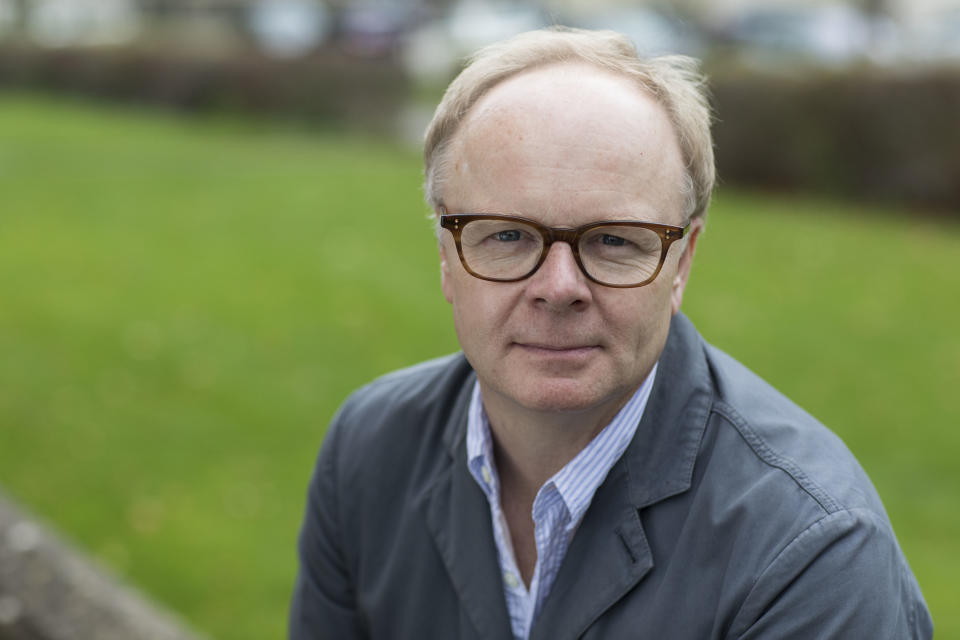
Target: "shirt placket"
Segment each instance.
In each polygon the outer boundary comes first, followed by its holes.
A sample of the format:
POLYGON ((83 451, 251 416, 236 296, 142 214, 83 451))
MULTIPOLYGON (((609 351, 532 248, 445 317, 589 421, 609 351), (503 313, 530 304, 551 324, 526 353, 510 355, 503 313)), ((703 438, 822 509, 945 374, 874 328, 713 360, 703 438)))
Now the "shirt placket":
POLYGON ((499 484, 486 455, 480 459, 480 476, 483 481, 483 488, 488 500, 496 540, 501 541, 498 545, 498 554, 503 582, 506 588, 505 595, 510 601, 507 608, 511 617, 521 623, 521 635, 515 636, 523 640, 528 637, 530 627, 529 623, 531 610, 530 595, 522 581, 515 559, 515 555, 505 517, 500 507, 499 484), (519 612, 518 616, 513 612, 519 612))

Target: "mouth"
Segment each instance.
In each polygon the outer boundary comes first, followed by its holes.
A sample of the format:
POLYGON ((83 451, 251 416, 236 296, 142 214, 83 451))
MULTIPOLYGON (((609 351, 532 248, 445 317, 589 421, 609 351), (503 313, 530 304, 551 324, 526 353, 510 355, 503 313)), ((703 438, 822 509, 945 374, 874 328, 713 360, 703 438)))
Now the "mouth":
POLYGON ((515 342, 513 345, 523 350, 549 356, 550 355, 569 355, 586 354, 599 349, 599 345, 541 343, 537 342, 515 342))

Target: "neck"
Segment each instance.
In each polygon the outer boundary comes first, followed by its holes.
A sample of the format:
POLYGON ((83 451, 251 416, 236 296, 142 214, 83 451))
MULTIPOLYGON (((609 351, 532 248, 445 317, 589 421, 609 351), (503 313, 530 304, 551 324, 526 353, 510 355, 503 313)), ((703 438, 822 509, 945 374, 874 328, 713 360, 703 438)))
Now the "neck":
POLYGON ((532 501, 541 486, 576 456, 614 417, 630 396, 584 412, 549 412, 530 410, 512 403, 495 393, 488 394, 481 384, 485 407, 493 438, 498 471, 504 490, 512 490, 532 501))
POLYGON ((589 444, 612 419, 632 394, 582 412, 550 412, 530 410, 493 391, 488 391, 481 382, 484 408, 489 420, 500 485, 500 501, 510 535, 518 568, 525 583, 529 587, 537 562, 535 527, 532 517, 533 503, 540 488, 589 444))

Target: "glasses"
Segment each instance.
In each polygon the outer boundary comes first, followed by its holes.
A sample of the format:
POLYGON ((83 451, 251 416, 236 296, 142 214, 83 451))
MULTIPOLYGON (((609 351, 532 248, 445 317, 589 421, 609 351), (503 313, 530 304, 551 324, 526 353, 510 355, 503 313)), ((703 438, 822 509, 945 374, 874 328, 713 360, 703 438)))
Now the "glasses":
POLYGON ((535 221, 520 217, 494 214, 445 214, 440 216, 440 226, 452 233, 461 262, 468 273, 480 279, 497 282, 514 282, 530 277, 543 263, 553 242, 564 242, 570 245, 576 263, 589 280, 608 287, 626 288, 643 286, 653 281, 659 273, 671 244, 684 236, 690 226, 680 227, 655 223, 631 221, 598 221, 575 228, 547 227, 535 221))

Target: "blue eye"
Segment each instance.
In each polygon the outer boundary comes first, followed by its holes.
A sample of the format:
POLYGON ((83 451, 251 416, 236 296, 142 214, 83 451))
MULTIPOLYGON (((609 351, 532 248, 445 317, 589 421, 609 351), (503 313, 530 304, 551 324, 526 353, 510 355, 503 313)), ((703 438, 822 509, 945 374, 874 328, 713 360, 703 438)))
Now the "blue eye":
POLYGON ((513 242, 517 241, 521 239, 521 232, 518 230, 504 230, 506 231, 501 231, 495 234, 495 238, 499 241, 506 242, 513 242))
POLYGON ((627 241, 621 237, 608 234, 603 234, 601 241, 604 245, 613 246, 624 246, 627 241))

